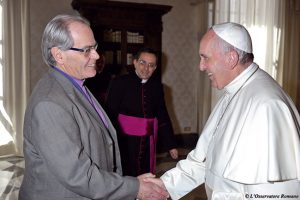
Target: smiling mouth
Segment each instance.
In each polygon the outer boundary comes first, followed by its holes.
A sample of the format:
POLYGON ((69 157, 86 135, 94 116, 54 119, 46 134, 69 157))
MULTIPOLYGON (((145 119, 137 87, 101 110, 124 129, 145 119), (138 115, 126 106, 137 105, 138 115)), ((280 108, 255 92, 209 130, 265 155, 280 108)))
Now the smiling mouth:
POLYGON ((95 63, 93 64, 88 65, 88 67, 95 67, 96 66, 95 63))

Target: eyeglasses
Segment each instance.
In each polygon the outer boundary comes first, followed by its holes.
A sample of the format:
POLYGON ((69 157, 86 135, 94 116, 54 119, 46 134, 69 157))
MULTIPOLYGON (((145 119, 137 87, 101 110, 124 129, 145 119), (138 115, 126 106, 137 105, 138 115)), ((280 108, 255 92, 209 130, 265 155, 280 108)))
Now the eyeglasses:
POLYGON ((153 69, 157 67, 158 66, 154 63, 147 63, 146 61, 142 60, 138 60, 138 64, 142 66, 148 66, 149 68, 153 68, 153 69))
POLYGON ((68 49, 71 50, 81 52, 85 54, 86 55, 90 54, 92 50, 97 50, 98 46, 97 42, 94 46, 90 46, 80 49, 82 48, 76 48, 72 47, 68 49))

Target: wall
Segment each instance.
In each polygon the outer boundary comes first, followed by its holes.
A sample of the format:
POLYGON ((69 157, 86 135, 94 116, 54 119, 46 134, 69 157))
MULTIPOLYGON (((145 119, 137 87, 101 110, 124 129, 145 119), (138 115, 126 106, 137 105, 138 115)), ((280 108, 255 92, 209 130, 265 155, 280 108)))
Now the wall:
POLYGON ((76 12, 72 10, 71 4, 72 0, 30 0, 30 39, 31 59, 30 57, 31 62, 30 81, 31 90, 40 78, 44 72, 48 69, 47 65, 43 63, 42 57, 40 43, 41 45, 41 39, 44 29, 46 25, 55 15, 60 14, 71 14, 76 12))
MULTIPOLYGON (((196 16, 199 16, 197 5, 190 3, 193 1, 171 0, 149 0, 145 1, 137 0, 118 0, 131 2, 160 4, 169 5, 173 7, 170 12, 163 16, 163 24, 162 43, 163 59, 162 78, 165 88, 165 94, 168 108, 174 127, 176 133, 196 133, 198 128, 197 120, 199 120, 197 115, 198 105, 197 107, 199 87, 197 84, 199 80, 198 57, 199 34, 196 16)), ((74 13, 70 5, 72 0, 66 0, 60 1, 56 0, 38 1, 31 0, 31 53, 31 86, 33 87, 37 81, 47 68, 42 61, 40 50, 40 39, 44 28, 47 22, 55 15, 59 13, 74 13)))
POLYGON ((163 51, 165 54, 165 70, 161 80, 165 83, 166 99, 168 103, 168 108, 173 121, 175 132, 180 133, 193 133, 197 132, 197 95, 197 80, 199 75, 198 62, 198 44, 197 27, 195 23, 196 8, 192 6, 186 1, 179 1, 181 0, 173 2, 173 8, 169 14, 165 16, 164 21, 165 26, 162 36, 162 43, 163 51))

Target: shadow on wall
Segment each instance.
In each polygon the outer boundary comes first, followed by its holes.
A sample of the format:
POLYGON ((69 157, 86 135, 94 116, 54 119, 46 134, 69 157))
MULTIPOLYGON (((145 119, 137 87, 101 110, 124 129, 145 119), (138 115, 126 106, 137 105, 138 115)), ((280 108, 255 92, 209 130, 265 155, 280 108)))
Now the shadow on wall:
MULTIPOLYGON (((175 113, 174 106, 173 98, 173 93, 172 88, 167 85, 163 83, 162 83, 163 85, 165 97, 165 100, 168 112, 171 119, 174 130, 176 133, 176 130, 180 130, 180 128, 178 120, 175 113)), ((161 69, 161 77, 163 77, 164 73, 165 72, 168 61, 168 59, 166 55, 162 52, 162 56, 161 61, 162 64, 161 69)))

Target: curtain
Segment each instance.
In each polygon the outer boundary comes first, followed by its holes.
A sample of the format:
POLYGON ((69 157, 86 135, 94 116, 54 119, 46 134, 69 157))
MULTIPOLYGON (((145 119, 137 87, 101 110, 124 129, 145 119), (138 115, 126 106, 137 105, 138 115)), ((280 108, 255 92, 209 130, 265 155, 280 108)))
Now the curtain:
POLYGON ((284 39, 283 47, 281 53, 282 58, 280 64, 284 67, 282 71, 282 85, 284 89, 291 97, 294 101, 299 111, 300 111, 300 92, 297 91, 300 86, 300 81, 299 83, 300 75, 300 17, 300 0, 285 0, 286 5, 285 7, 286 11, 285 16, 284 39))
POLYGON ((6 155, 22 155, 23 153, 22 149, 23 139, 23 119, 29 93, 29 54, 30 50, 29 45, 29 0, 4 0, 3 3, 3 62, 3 100, 4 112, 1 111, 1 121, 7 131, 13 140, 6 144, 2 144, 0 147, 1 156, 6 155), (4 118, 5 114, 7 114, 9 118, 4 118))
MULTIPOLYGON (((197 100, 197 130, 199 134, 201 133, 208 118, 211 111, 211 86, 210 81, 205 73, 202 72, 201 71, 197 77, 197 96, 196 94, 197 100)), ((208 11, 213 9, 211 8, 212 4, 207 0, 202 0, 198 1, 194 0, 194 6, 197 6, 197 9, 196 24, 198 24, 197 30, 198 38, 198 44, 203 36, 211 25, 211 13, 208 11)))
MULTIPOLYGON (((252 38, 254 58, 254 62, 255 62, 281 84, 282 84, 282 65, 279 65, 281 56, 280 55, 281 50, 283 47, 283 37, 285 0, 215 0, 214 23, 231 22, 239 23, 245 26, 248 30, 252 38)), ((220 95, 218 90, 212 90, 212 104, 214 105, 220 95)))

